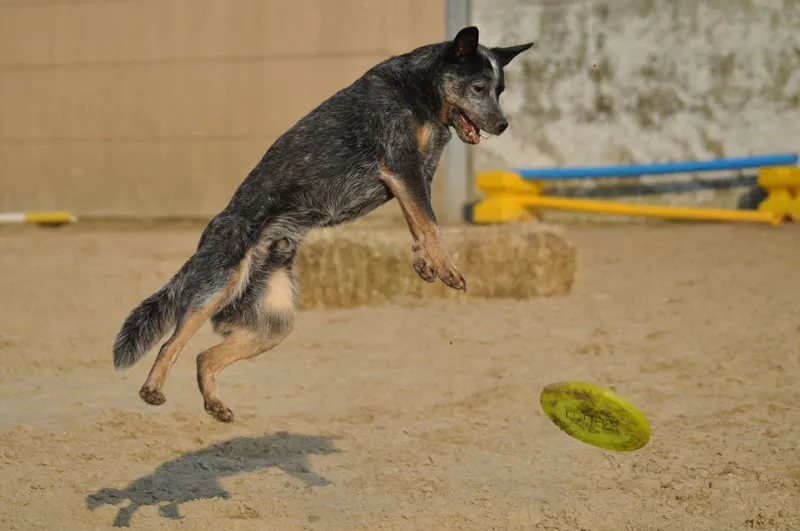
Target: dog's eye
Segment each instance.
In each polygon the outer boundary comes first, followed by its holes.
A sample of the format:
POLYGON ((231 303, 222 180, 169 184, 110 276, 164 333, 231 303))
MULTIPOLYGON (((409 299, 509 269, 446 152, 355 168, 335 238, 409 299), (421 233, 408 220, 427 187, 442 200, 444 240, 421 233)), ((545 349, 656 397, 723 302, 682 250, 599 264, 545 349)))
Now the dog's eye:
POLYGON ((483 92, 485 88, 484 85, 472 85, 472 89, 475 93, 479 94, 483 92))

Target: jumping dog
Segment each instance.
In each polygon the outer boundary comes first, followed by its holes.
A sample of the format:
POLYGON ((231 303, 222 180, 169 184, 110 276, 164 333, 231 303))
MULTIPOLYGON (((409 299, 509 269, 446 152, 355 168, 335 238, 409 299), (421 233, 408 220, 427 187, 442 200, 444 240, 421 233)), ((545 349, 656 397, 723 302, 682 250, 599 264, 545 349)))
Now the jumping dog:
POLYGON ((221 371, 236 361, 252 358, 276 347, 293 330, 297 287, 293 264, 298 247, 311 229, 338 225, 360 218, 395 197, 411 232, 413 269, 427 282, 441 281, 453 289, 466 291, 466 284, 448 252, 431 205, 431 184, 444 147, 451 138, 451 127, 465 144, 479 144, 482 132, 500 136, 509 125, 498 101, 504 89, 504 66, 534 44, 488 48, 478 43, 478 28, 466 27, 451 41, 427 45, 383 61, 312 110, 276 140, 236 190, 227 206, 206 225, 196 251, 167 283, 129 312, 113 344, 113 362, 117 371, 132 366, 173 327, 174 331, 162 346, 139 395, 147 404, 160 405, 166 401, 163 389, 168 372, 186 343, 208 319, 223 340, 197 356, 197 379, 206 411, 219 421, 232 422, 234 413, 220 400, 216 381, 221 371))

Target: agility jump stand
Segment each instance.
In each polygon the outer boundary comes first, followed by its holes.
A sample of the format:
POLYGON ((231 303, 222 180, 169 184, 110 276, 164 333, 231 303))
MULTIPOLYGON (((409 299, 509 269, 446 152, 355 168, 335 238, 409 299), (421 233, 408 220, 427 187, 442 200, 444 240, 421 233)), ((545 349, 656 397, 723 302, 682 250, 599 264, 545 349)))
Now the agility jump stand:
POLYGON ((61 211, 32 211, 30 212, 0 212, 0 225, 5 224, 25 224, 48 225, 62 225, 76 222, 77 218, 73 213, 61 211))
POLYGON ((758 185, 767 192, 767 197, 758 206, 759 212, 767 212, 785 219, 800 221, 800 167, 794 166, 779 166, 760 169, 758 177, 758 185))
POLYGON ((794 153, 707 161, 623 166, 526 169, 478 172, 475 185, 483 194, 483 199, 472 207, 471 222, 480 224, 513 222, 541 218, 541 211, 550 209, 610 215, 654 217, 677 220, 733 221, 778 224, 786 219, 800 219, 800 170, 796 166, 798 158, 794 153), (546 181, 567 179, 625 177, 706 171, 739 170, 746 168, 759 168, 759 185, 768 191, 768 196, 756 210, 741 210, 631 204, 607 201, 546 196, 546 181))

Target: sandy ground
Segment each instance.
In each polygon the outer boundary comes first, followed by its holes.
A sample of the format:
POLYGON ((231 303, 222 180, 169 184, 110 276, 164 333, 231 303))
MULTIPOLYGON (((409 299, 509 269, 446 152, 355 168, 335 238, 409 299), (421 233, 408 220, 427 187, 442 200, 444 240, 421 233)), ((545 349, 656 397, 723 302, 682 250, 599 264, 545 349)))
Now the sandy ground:
POLYGON ((580 251, 576 291, 567 297, 524 301, 482 301, 300 313, 295 333, 272 354, 230 367, 221 380, 223 397, 238 416, 232 425, 219 424, 204 413, 195 382, 194 354, 214 340, 207 327, 191 341, 166 385, 167 403, 160 408, 144 405, 136 394, 153 360, 153 354, 127 373, 112 371, 109 346, 125 313, 171 274, 194 249, 199 228, 142 231, 13 229, 0 232, 0 530, 108 529, 114 522, 140 529, 422 529, 677 530, 800 529, 800 235, 798 227, 671 225, 574 226, 567 232, 580 251), (569 439, 545 418, 537 403, 541 387, 561 379, 583 379, 612 387, 642 408, 652 424, 652 443, 638 452, 617 455, 569 439))

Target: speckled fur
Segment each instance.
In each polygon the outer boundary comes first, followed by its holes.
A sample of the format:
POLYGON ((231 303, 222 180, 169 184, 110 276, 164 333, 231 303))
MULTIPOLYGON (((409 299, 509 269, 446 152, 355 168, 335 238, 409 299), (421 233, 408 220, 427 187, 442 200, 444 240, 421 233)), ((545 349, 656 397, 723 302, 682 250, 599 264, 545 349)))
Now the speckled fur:
POLYGON ((466 289, 466 284, 454 266, 439 235, 437 221, 431 205, 431 184, 445 144, 451 139, 450 126, 464 139, 456 123, 458 112, 466 114, 475 126, 490 134, 501 134, 508 124, 497 101, 503 90, 503 66, 532 45, 488 49, 478 44, 478 30, 473 27, 463 29, 454 40, 423 46, 409 53, 387 59, 319 105, 278 138, 236 190, 227 206, 209 222, 201 237, 196 252, 163 287, 130 312, 116 338, 113 350, 116 369, 132 366, 174 325, 176 331, 164 345, 140 394, 146 402, 157 405, 165 401, 162 390, 167 373, 184 344, 205 319, 210 318, 215 330, 225 338, 238 331, 247 331, 247 346, 256 354, 274 347, 294 326, 294 311, 283 308, 271 310, 262 304, 272 273, 279 270, 288 272, 295 301, 297 288, 292 268, 296 250, 310 230, 345 223, 369 213, 395 197, 401 205, 413 237, 414 267, 427 282, 438 278, 455 289, 466 289))

